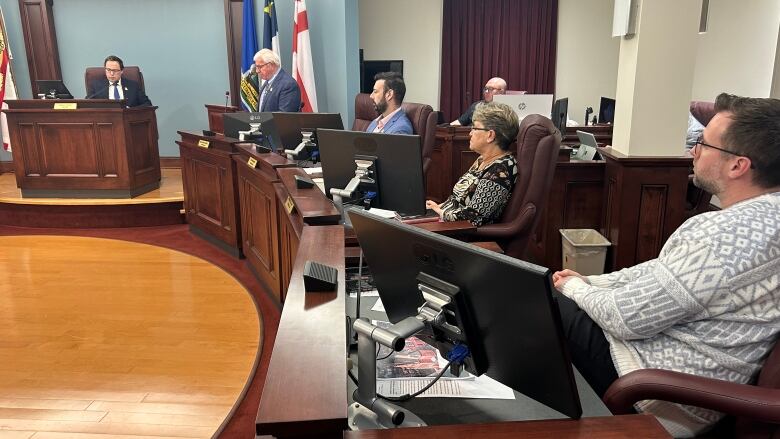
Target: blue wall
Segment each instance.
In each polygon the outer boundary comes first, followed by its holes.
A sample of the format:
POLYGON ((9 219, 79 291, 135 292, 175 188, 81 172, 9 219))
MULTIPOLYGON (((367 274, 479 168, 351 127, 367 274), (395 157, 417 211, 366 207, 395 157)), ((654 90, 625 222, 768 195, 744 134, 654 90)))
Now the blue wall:
MULTIPOLYGON (((229 89, 225 33, 224 4, 222 0, 54 0, 54 17, 63 78, 74 96, 85 96, 83 74, 86 67, 100 65, 107 54, 117 54, 129 65, 140 65, 143 71, 147 93, 157 109, 160 155, 164 157, 178 156, 177 130, 200 130, 208 126, 204 104, 224 104, 224 92, 229 89)), ((359 89, 358 29, 357 0, 309 0, 307 4, 319 107, 320 111, 341 113, 346 126, 352 126, 354 98, 359 89)), ((31 98, 29 76, 20 24, 18 0, 0 0, 14 57, 13 68, 21 98, 31 98)), ((293 0, 276 0, 283 66, 289 73, 291 64, 293 0)), ((258 35, 262 46, 263 0, 255 0, 258 35)), ((7 154, 0 153, 0 160, 11 160, 7 154)))

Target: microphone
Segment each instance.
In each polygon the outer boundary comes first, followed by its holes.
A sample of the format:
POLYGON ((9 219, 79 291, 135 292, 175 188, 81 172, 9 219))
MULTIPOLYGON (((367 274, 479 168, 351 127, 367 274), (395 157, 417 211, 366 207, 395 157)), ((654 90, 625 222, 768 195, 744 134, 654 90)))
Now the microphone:
POLYGON ((103 93, 103 92, 108 90, 109 86, 110 85, 105 85, 107 86, 104 86, 97 91, 87 96, 85 99, 93 99, 98 95, 103 93))
POLYGON ((227 91, 225 93, 225 105, 223 111, 223 112, 227 112, 228 103, 229 101, 230 93, 231 92, 227 91))

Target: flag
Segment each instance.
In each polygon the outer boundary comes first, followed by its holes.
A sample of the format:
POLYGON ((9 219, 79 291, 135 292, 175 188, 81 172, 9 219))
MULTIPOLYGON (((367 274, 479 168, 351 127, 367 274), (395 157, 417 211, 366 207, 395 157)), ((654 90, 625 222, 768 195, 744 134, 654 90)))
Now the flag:
MULTIPOLYGON (((0 9, 0 106, 3 110, 8 108, 7 100, 17 99, 16 88, 12 76, 10 48, 8 42, 4 17, 2 13, 2 9, 0 9)), ((10 136, 5 112, 0 115, 0 129, 2 136, 3 148, 7 151, 11 152, 10 136)))
POLYGON ((278 55, 280 55, 278 27, 274 1, 270 0, 265 0, 264 11, 264 26, 263 48, 270 49, 278 55))
POLYGON ((301 111, 306 112, 317 112, 317 101, 311 50, 307 13, 305 0, 295 0, 295 7, 293 33, 292 74, 298 84, 301 94, 301 98, 304 105, 301 111))
POLYGON ((254 0, 243 0, 243 18, 242 41, 242 52, 241 65, 242 73, 240 83, 240 91, 241 105, 244 110, 252 112, 258 111, 258 78, 253 58, 258 50, 257 45, 257 40, 254 16, 254 0))

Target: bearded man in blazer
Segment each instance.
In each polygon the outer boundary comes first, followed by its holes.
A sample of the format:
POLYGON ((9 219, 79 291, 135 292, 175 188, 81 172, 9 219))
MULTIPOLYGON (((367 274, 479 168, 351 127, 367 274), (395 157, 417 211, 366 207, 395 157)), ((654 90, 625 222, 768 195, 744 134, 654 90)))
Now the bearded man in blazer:
POLYGON ((126 107, 147 106, 151 106, 152 103, 141 88, 138 82, 122 77, 124 66, 123 62, 118 56, 110 55, 105 59, 104 64, 106 79, 100 79, 92 81, 89 85, 87 92, 87 99, 125 99, 126 107))

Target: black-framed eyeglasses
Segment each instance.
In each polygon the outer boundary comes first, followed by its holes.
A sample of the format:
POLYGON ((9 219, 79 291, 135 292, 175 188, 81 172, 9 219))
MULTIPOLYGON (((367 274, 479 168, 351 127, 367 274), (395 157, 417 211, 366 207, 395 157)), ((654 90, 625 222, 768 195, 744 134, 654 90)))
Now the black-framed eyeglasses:
MULTIPOLYGON (((694 146, 698 148, 699 144, 700 145, 720 151, 729 154, 739 157, 744 157, 750 159, 749 156, 732 151, 728 150, 724 148, 712 145, 704 142, 703 139, 703 135, 700 135, 697 140, 696 144, 694 146)), ((751 168, 755 168, 753 163, 751 158, 751 168)))
POLYGON ((500 88, 486 87, 484 87, 482 91, 484 92, 482 93, 496 92, 501 90, 500 88))
POLYGON ((488 128, 484 128, 473 126, 471 126, 471 130, 488 131, 492 131, 492 129, 488 128))

